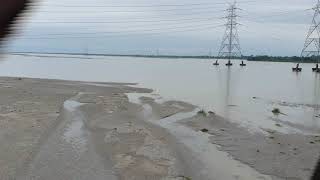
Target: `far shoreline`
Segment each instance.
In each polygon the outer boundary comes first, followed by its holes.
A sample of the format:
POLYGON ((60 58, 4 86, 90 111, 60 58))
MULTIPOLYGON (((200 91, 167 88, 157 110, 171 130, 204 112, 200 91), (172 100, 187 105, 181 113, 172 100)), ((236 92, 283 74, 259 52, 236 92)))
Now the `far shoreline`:
MULTIPOLYGON (((45 56, 43 55, 68 55, 89 56, 114 57, 136 57, 140 58, 171 59, 206 59, 215 60, 219 59, 223 60, 228 58, 220 58, 216 56, 202 55, 192 55, 188 56, 184 55, 154 55, 132 54, 114 54, 92 53, 83 53, 69 52, 71 53, 65 52, 8 52, 8 54, 15 55, 22 55, 26 56, 39 55, 45 56)), ((316 57, 307 57, 303 58, 295 56, 274 56, 262 55, 258 55, 254 56, 253 55, 249 56, 245 56, 237 58, 232 59, 234 60, 238 60, 239 61, 244 60, 252 62, 273 62, 294 63, 319 63, 319 60, 316 59, 316 57)))

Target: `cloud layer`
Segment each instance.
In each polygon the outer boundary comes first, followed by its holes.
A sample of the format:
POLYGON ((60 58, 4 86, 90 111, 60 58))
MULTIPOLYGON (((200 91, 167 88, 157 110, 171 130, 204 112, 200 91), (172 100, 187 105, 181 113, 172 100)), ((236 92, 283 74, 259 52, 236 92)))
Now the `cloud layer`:
MULTIPOLYGON (((8 50, 13 51, 70 52, 84 52, 89 48, 89 52, 96 53, 146 54, 152 54, 158 51, 162 54, 198 55, 208 54, 211 50, 213 54, 217 53, 224 30, 224 19, 220 18, 225 16, 225 10, 228 6, 228 1, 218 0, 214 1, 168 0, 159 1, 155 0, 131 0, 113 1, 93 0, 89 1, 79 0, 71 0, 67 1, 59 0, 47 0, 38 5, 26 19, 26 23, 21 27, 21 32, 8 46, 8 50)), ((238 3, 239 9, 239 21, 242 25, 238 27, 242 47, 244 55, 258 54, 281 55, 299 55, 313 14, 310 8, 316 4, 314 0, 267 0, 259 0, 255 1, 243 0, 238 3)))

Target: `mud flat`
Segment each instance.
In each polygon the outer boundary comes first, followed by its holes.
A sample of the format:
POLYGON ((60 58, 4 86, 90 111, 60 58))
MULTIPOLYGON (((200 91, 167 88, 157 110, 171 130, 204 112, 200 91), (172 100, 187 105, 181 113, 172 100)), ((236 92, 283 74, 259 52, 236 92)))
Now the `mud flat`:
POLYGON ((320 156, 320 131, 309 131, 304 126, 278 121, 269 120, 273 124, 274 128, 270 129, 265 129, 261 128, 254 131, 250 128, 245 128, 243 124, 238 124, 233 121, 230 121, 212 112, 206 112, 196 108, 191 113, 187 105, 183 106, 189 110, 183 110, 172 116, 161 118, 157 112, 160 104, 164 105, 166 103, 160 102, 156 103, 157 100, 150 100, 150 97, 137 97, 140 95, 136 95, 130 98, 134 102, 140 102, 149 113, 148 119, 152 119, 152 122, 162 127, 168 131, 180 145, 179 155, 182 155, 186 163, 194 166, 187 171, 193 173, 189 177, 196 179, 264 179, 309 180, 313 172, 315 166, 320 156), (200 172, 205 172, 203 177, 200 172), (288 129, 294 129, 294 131, 288 131, 288 129), (191 157, 192 161, 187 160, 191 157))
MULTIPOLYGON (((203 133, 209 134, 211 143, 219 145, 219 150, 229 153, 233 158, 238 160, 243 163, 248 165, 263 174, 267 174, 278 179, 309 180, 320 155, 319 151, 320 147, 320 135, 288 134, 284 134, 272 129, 262 129, 263 132, 256 133, 250 132, 238 124, 232 123, 214 114, 208 115, 199 114, 190 118, 189 118, 179 122, 196 131, 203 131, 203 133)), ((279 128, 280 124, 275 124, 275 128, 279 128)))
POLYGON ((270 179, 308 179, 318 156, 320 137, 314 136, 281 134, 272 130, 262 130, 266 133, 250 133, 245 129, 214 114, 199 114, 197 107, 190 104, 178 101, 171 101, 161 102, 152 97, 150 89, 130 87, 131 84, 87 82, 0 77, 0 179, 37 180, 65 180, 107 179, 112 180, 190 180, 239 179, 243 180, 270 179))
MULTIPOLYGON (((70 113, 68 111, 68 101, 80 94, 84 94, 97 95, 89 100, 84 99, 88 103, 97 101, 106 97, 119 97, 118 99, 126 100, 122 93, 135 92, 151 92, 151 90, 133 88, 123 85, 131 85, 129 84, 107 83, 94 83, 94 85, 84 82, 75 82, 55 80, 16 78, 0 77, 0 141, 1 145, 0 150, 0 179, 6 180, 16 179, 20 176, 24 179, 30 168, 46 146, 53 144, 49 140, 59 132, 66 131, 59 136, 64 138, 67 144, 69 142, 71 149, 78 147, 77 143, 83 143, 82 139, 76 140, 65 138, 69 136, 73 137, 73 131, 79 131, 74 129, 68 125, 73 123, 70 113)), ((50 162, 43 166, 52 168, 50 162)), ((38 176, 36 179, 51 179, 44 177, 38 176)), ((49 154, 48 156, 54 158, 56 154, 49 154)), ((60 179, 73 179, 67 176, 60 179)), ((58 168, 60 164, 53 164, 58 168)), ((38 173, 43 170, 39 169, 38 173)), ((68 146, 60 146, 65 148, 68 146)), ((56 179, 58 178, 50 177, 56 179)))

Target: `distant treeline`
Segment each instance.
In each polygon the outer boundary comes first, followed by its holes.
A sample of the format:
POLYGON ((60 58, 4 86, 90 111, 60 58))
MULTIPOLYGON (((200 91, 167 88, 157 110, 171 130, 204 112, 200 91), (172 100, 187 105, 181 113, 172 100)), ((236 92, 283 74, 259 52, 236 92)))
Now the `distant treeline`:
POLYGON ((279 62, 292 62, 309 63, 315 63, 320 62, 320 57, 318 56, 307 57, 287 56, 283 57, 277 56, 247 56, 242 58, 249 60, 247 61, 262 61, 279 62))
MULTIPOLYGON (((33 52, 12 52, 11 54, 23 55, 24 54, 50 54, 71 55, 82 55, 89 56, 87 55, 96 56, 108 56, 127 57, 131 57, 152 58, 171 58, 171 59, 175 58, 188 59, 210 59, 214 60, 219 59, 228 59, 225 57, 219 57, 204 55, 196 55, 192 56, 180 55, 182 56, 176 55, 149 55, 129 54, 99 54, 93 53, 89 54, 81 53, 61 53, 57 52, 55 53, 51 53, 45 52, 47 53, 33 52)), ((320 62, 320 56, 305 57, 289 56, 269 56, 265 55, 261 56, 255 56, 251 55, 251 56, 234 57, 231 59, 235 59, 242 60, 240 59, 251 61, 259 61, 280 62, 292 62, 315 63, 320 62)))

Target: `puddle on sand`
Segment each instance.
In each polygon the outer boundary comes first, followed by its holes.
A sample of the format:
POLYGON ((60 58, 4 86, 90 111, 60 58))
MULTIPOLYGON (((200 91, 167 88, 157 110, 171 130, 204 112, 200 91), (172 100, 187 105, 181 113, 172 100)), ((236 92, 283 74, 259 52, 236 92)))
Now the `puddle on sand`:
MULTIPOLYGON (((211 143, 209 139, 209 135, 201 132, 197 132, 183 125, 176 123, 180 120, 194 116, 198 110, 195 110, 191 112, 183 113, 179 113, 169 117, 156 121, 153 119, 152 112, 152 107, 149 105, 143 105, 144 109, 143 116, 152 123, 164 128, 180 142, 176 144, 181 144, 186 147, 190 150, 191 154, 186 154, 181 156, 185 156, 185 161, 190 164, 194 167, 193 171, 198 173, 193 173, 197 178, 204 179, 209 179, 216 178, 214 179, 246 180, 250 179, 265 180, 273 179, 268 176, 260 174, 260 173, 248 166, 243 164, 240 162, 233 159, 228 153, 218 150, 218 146, 211 143)), ((130 95, 129 98, 130 102, 141 104, 139 102, 139 95, 130 95)))
MULTIPOLYGON (((202 166, 192 166, 198 168, 198 172, 202 174, 201 176, 209 179, 214 177, 218 179, 237 179, 241 180, 256 179, 271 179, 270 177, 262 175, 255 170, 248 166, 243 164, 240 162, 233 159, 228 153, 218 150, 218 146, 211 143, 209 139, 209 135, 201 132, 197 132, 185 126, 176 123, 176 122, 189 116, 195 115, 196 111, 191 113, 184 113, 178 114, 167 119, 163 119, 160 121, 155 122, 155 123, 166 129, 188 148, 190 149, 196 159, 201 162, 202 166)), ((193 161, 192 159, 189 161, 193 161)))
MULTIPOLYGON (((261 121, 259 125, 253 122, 247 121, 249 120, 243 120, 240 124, 238 120, 229 119, 231 121, 238 124, 242 127, 247 129, 251 134, 257 133, 268 134, 264 129, 268 129, 277 131, 281 133, 287 134, 291 133, 296 134, 296 133, 308 135, 312 133, 305 132, 297 128, 284 124, 283 123, 281 127, 275 126, 276 122, 272 120, 268 119, 264 121, 261 121), (263 124, 263 126, 260 125, 263 124)), ((156 103, 160 104, 170 100, 165 98, 164 98, 157 94, 147 93, 126 93, 126 94, 131 102, 137 104, 141 104, 141 102, 140 98, 143 97, 149 97, 154 99, 156 103)), ((182 114, 176 114, 175 118, 182 119, 177 117, 176 116, 185 116, 185 118, 193 117, 191 116, 195 115, 195 113, 191 114, 186 113, 188 114, 180 115, 182 114)), ((144 105, 143 105, 145 109, 149 109, 149 107, 144 105)), ((143 112, 145 118, 147 113, 149 112, 143 112)), ((196 109, 197 112, 200 109, 196 109)), ((169 117, 170 118, 173 116, 169 117)))
POLYGON ((83 118, 84 118, 82 114, 77 108, 81 106, 83 104, 76 101, 68 100, 64 103, 65 115, 66 117, 69 121, 66 128, 64 132, 63 137, 65 141, 72 145, 73 149, 74 149, 78 152, 81 153, 86 150, 87 138, 86 133, 83 128, 84 126, 83 122, 83 118))
POLYGON ((76 101, 70 100, 68 100, 64 102, 64 107, 67 111, 71 111, 71 112, 76 110, 76 109, 82 105, 83 104, 76 101))
POLYGON ((126 93, 126 94, 128 97, 130 101, 131 102, 137 104, 141 104, 140 98, 142 97, 146 97, 154 99, 155 102, 160 104, 165 102, 166 101, 168 100, 162 97, 158 94, 148 93, 126 93))
POLYGON ((103 83, 96 83, 86 82, 88 83, 84 83, 82 84, 95 86, 104 87, 116 87, 119 85, 115 85, 103 83))

